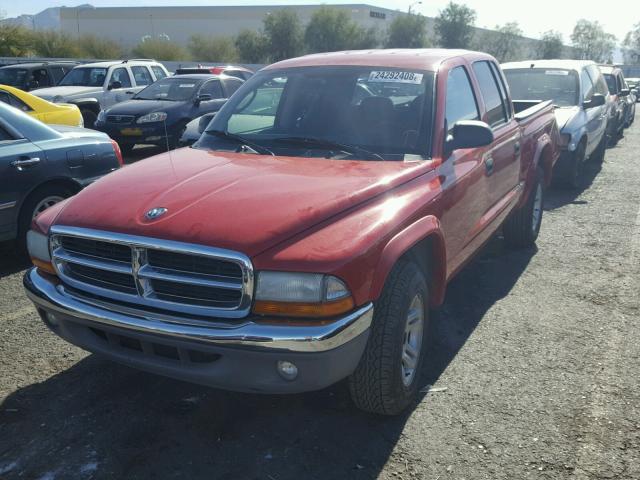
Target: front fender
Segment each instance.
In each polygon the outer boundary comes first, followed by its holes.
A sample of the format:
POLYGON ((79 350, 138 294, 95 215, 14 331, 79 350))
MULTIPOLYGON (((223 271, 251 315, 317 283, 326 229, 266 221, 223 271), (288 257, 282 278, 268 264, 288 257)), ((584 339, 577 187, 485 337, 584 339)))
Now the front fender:
POLYGON ((428 263, 428 280, 430 288, 430 304, 435 307, 443 302, 446 288, 446 251, 444 239, 439 220, 435 217, 430 215, 422 218, 398 233, 384 247, 375 271, 371 287, 370 298, 376 299, 380 296, 386 280, 391 270, 398 260, 412 248, 424 240, 430 239, 430 254, 426 259, 428 263))

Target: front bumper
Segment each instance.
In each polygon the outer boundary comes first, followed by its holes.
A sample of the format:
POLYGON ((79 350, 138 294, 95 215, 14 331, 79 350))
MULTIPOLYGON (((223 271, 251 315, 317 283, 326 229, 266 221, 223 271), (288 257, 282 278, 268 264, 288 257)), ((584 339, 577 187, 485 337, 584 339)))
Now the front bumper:
POLYGON ((84 349, 107 356, 113 360, 151 372, 205 385, 239 391, 269 393, 293 393, 321 389, 343 379, 354 371, 365 348, 373 315, 373 307, 370 303, 349 314, 325 324, 309 326, 258 323, 248 319, 241 324, 206 326, 187 325, 154 319, 152 314, 124 314, 81 301, 67 294, 57 280, 33 268, 25 274, 23 282, 28 296, 34 303, 42 319, 53 332, 68 341, 84 349), (277 372, 276 365, 280 360, 294 363, 298 368, 298 376, 293 380, 286 380, 277 372))
POLYGON ((105 133, 120 144, 162 144, 166 142, 168 137, 170 141, 177 133, 174 125, 165 125, 160 122, 155 122, 143 124, 128 124, 122 125, 103 122, 96 122, 94 128, 105 133))

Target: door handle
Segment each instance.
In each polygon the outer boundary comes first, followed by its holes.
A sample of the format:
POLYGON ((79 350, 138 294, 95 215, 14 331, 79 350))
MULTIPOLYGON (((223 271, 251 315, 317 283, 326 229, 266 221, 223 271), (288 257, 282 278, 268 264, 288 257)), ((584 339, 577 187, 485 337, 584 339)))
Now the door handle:
POLYGON ((135 94, 135 92, 133 91, 125 91, 125 94, 131 95, 129 94, 135 94))
POLYGON ((36 157, 31 158, 25 157, 18 160, 14 161, 10 164, 18 170, 21 171, 25 168, 31 167, 36 165, 40 163, 40 158, 36 157))
POLYGON ((520 142, 516 142, 514 145, 514 150, 516 154, 516 155, 520 153, 521 149, 521 145, 520 142))
POLYGON ((494 165, 494 159, 491 157, 487 157, 485 160, 485 167, 487 175, 491 175, 493 173, 494 165))

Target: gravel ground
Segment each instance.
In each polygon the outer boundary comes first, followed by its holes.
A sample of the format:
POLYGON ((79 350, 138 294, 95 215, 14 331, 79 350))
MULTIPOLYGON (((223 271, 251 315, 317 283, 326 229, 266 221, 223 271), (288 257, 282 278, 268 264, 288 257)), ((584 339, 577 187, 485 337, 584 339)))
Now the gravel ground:
POLYGON ((498 238, 450 284, 445 306, 432 314, 431 365, 422 383, 435 385, 439 391, 425 394, 413 410, 399 418, 380 418, 355 411, 343 383, 321 392, 292 396, 263 396, 228 393, 182 383, 116 365, 72 347, 48 332, 23 294, 21 284, 23 266, 16 264, 6 245, 0 255, 0 479, 118 479, 177 478, 204 479, 443 479, 640 479, 639 315, 640 205, 640 127, 636 123, 607 155, 604 166, 590 165, 588 187, 578 193, 549 191, 537 251, 507 252, 498 238))

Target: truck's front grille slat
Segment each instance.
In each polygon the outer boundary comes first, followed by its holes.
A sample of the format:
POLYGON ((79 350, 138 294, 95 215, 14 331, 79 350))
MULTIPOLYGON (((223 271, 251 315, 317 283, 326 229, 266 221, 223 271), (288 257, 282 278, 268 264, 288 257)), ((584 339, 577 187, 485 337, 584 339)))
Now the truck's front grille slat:
POLYGON ((226 318, 241 318, 249 313, 253 288, 253 270, 249 259, 236 252, 182 243, 68 227, 53 227, 51 238, 52 260, 60 278, 66 286, 100 299, 100 304, 134 305, 143 310, 174 315, 226 318))

